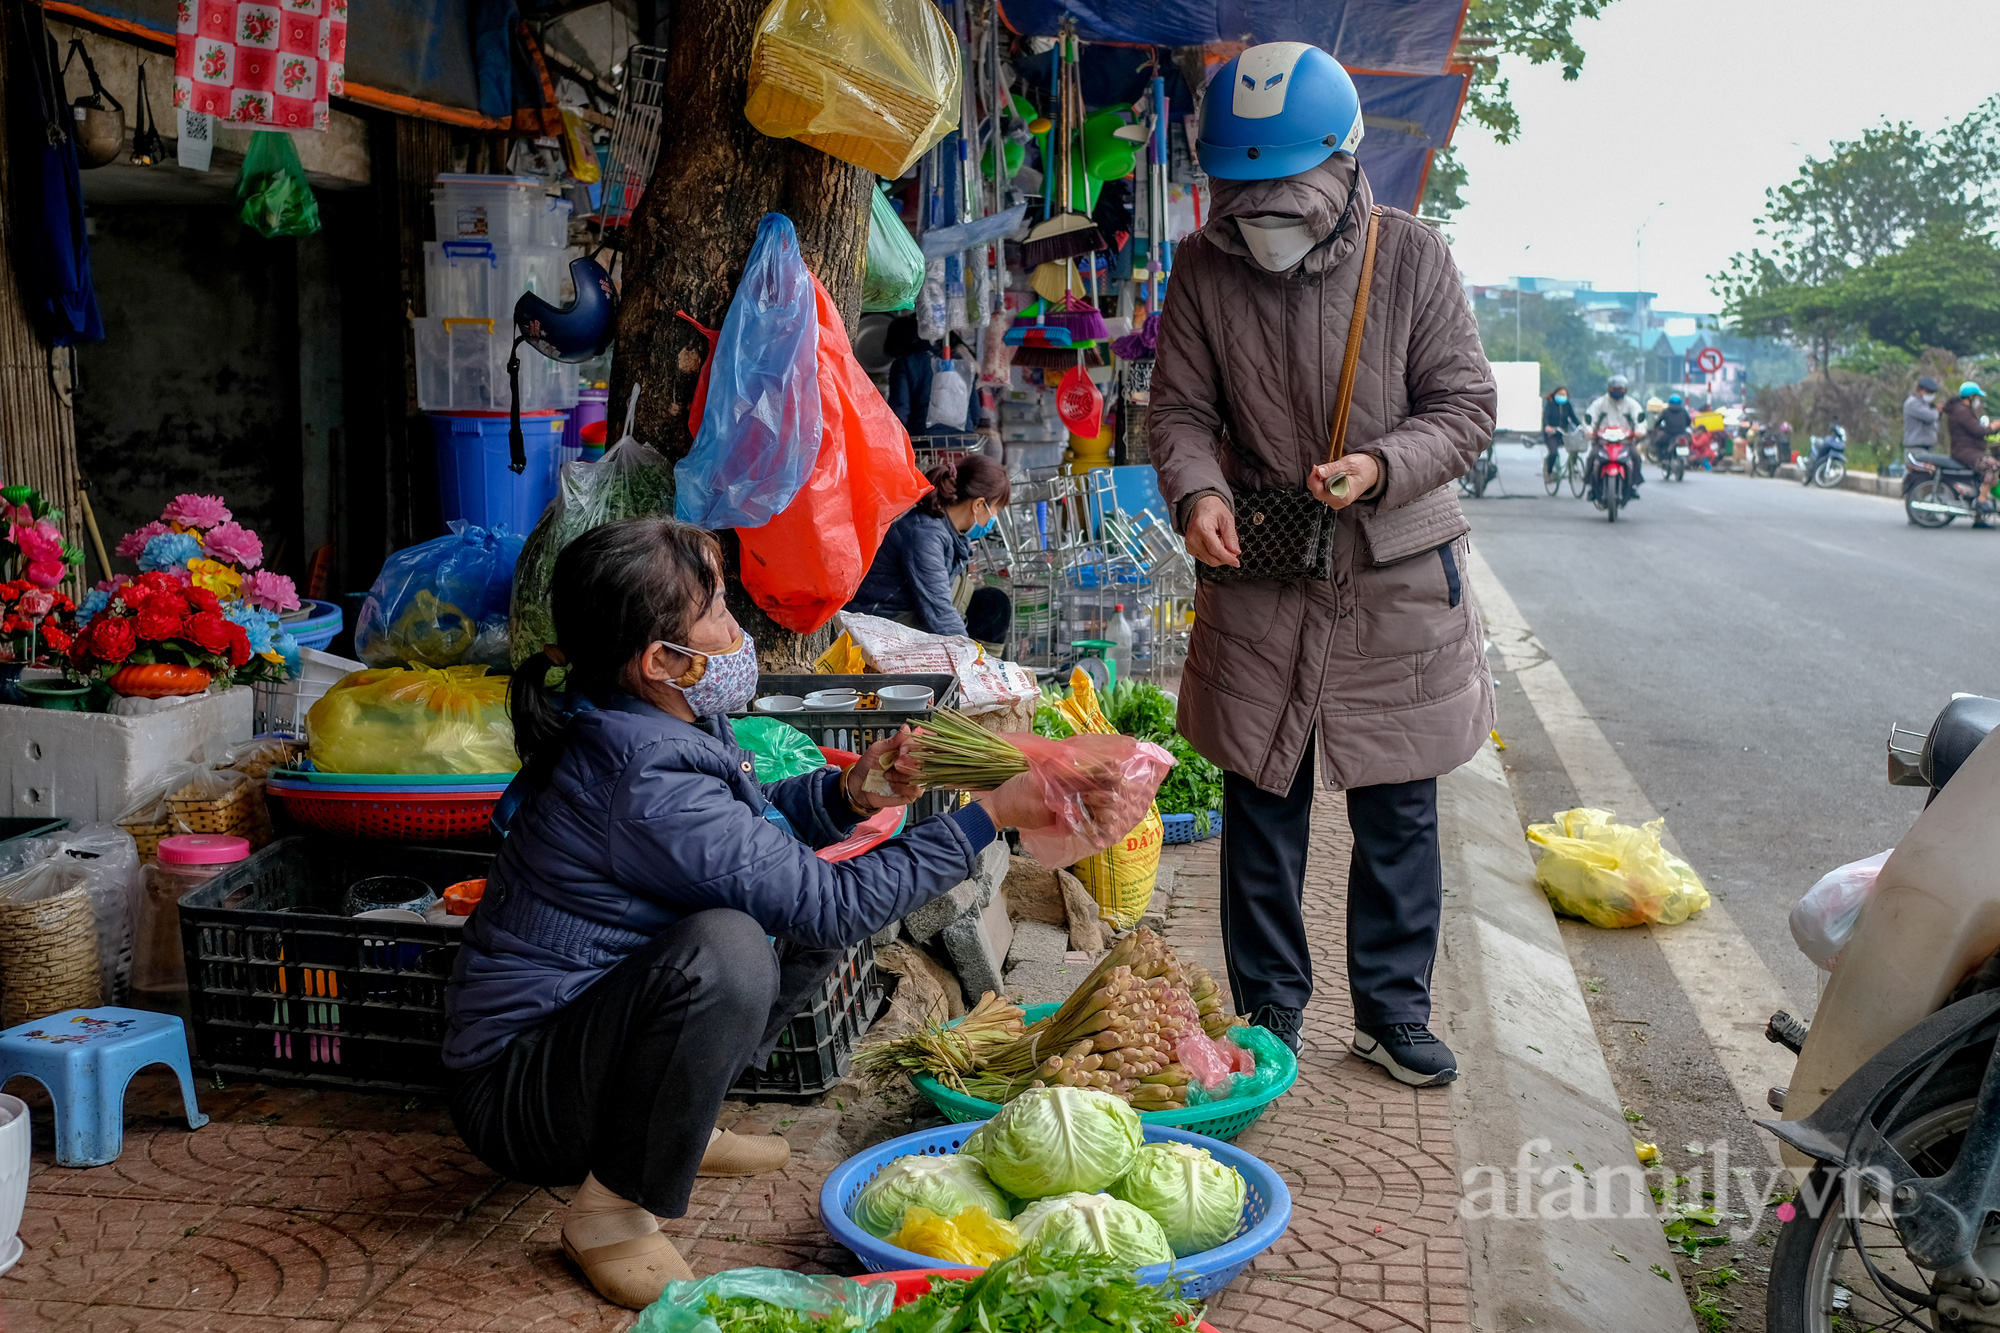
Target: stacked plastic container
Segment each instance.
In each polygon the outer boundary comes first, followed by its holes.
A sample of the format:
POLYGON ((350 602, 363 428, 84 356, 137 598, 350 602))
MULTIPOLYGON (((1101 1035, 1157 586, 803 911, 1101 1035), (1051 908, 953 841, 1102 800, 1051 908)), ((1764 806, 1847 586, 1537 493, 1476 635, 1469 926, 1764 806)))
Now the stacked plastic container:
POLYGON ((511 400, 507 363, 514 343, 513 308, 520 295, 531 291, 555 304, 566 304, 574 295, 568 272, 570 200, 545 195, 541 180, 529 176, 440 174, 432 197, 439 239, 425 245, 425 317, 414 321, 419 406, 434 418, 443 519, 529 531, 556 490, 560 443, 569 409, 578 402, 577 368, 550 360, 522 346, 519 392, 529 467, 520 477, 509 472, 507 434, 511 400))

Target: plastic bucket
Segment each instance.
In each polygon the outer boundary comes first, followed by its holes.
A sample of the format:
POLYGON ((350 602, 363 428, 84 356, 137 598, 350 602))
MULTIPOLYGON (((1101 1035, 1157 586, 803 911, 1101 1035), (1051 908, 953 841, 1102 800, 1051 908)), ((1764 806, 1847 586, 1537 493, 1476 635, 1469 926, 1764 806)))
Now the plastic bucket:
POLYGON ((487 528, 500 526, 517 533, 530 533, 557 492, 560 442, 568 418, 565 411, 522 416, 527 468, 521 475, 510 471, 509 420, 506 414, 431 413, 435 437, 441 517, 446 524, 458 519, 487 528))
POLYGON ((283 627, 290 632, 302 648, 324 650, 343 629, 344 613, 341 607, 334 603, 304 597, 301 604, 310 610, 310 614, 302 620, 285 622, 283 627))

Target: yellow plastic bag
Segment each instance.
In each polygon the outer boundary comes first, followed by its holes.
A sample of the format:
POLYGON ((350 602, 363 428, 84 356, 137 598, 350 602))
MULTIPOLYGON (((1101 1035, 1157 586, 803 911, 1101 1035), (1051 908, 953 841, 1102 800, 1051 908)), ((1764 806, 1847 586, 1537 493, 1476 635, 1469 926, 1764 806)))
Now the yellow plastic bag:
POLYGON ((951 29, 932 0, 774 0, 760 18, 752 49, 746 116, 759 131, 773 137, 792 138, 893 181, 958 124, 961 56, 951 29))
POLYGON ((308 715, 310 756, 316 768, 329 773, 462 774, 512 772, 519 768, 506 698, 508 676, 488 674, 483 666, 457 666, 441 670, 384 668, 351 672, 314 705, 308 715))
MULTIPOLYGON (((1074 865, 1073 871, 1099 907, 1101 918, 1115 929, 1126 929, 1138 922, 1152 902, 1164 840, 1164 825, 1156 804, 1149 807, 1145 818, 1123 841, 1074 865)), ((1078 733, 1116 734, 1100 707, 1090 677, 1080 669, 1073 669, 1070 696, 1053 706, 1078 733)))
POLYGON ((983 1206, 968 1207, 948 1220, 917 1204, 907 1208, 901 1229, 887 1240, 889 1244, 945 1261, 985 1267, 1008 1257, 1021 1247, 1018 1230, 1007 1220, 994 1218, 983 1206))
POLYGON ((843 632, 814 663, 814 674, 845 675, 866 673, 868 669, 865 657, 847 632, 843 632))
POLYGON ((1545 849, 1537 864, 1536 879, 1556 911, 1608 929, 1650 923, 1676 925, 1710 905, 1710 895, 1691 866, 1662 847, 1663 819, 1654 819, 1642 828, 1614 823, 1610 810, 1578 808, 1556 813, 1553 823, 1530 825, 1526 836, 1545 849))

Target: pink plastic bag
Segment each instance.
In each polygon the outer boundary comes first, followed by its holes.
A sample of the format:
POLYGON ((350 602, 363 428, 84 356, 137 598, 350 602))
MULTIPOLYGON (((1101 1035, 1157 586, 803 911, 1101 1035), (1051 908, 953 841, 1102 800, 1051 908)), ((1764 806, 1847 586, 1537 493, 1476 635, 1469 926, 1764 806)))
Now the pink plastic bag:
POLYGON ((1020 832, 1023 848, 1043 866, 1066 867, 1111 847, 1143 821, 1161 783, 1176 761, 1162 746, 1123 735, 1083 734, 1057 741, 1027 733, 1007 733, 1003 738, 1022 752, 1055 819, 1051 825, 1020 832), (1108 793, 1112 803, 1094 814, 1084 797, 1096 793, 1108 793))
POLYGON ((1216 1041, 1198 1032, 1181 1037, 1174 1045, 1175 1059, 1186 1068, 1190 1077, 1198 1079, 1211 1094, 1225 1087, 1237 1070, 1234 1055, 1239 1052, 1248 1055, 1232 1043, 1216 1041))

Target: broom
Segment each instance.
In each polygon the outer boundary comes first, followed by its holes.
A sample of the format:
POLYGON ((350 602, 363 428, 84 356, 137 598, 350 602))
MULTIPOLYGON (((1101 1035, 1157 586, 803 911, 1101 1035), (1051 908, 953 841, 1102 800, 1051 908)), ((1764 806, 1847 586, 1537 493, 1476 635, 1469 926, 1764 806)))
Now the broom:
POLYGON ((1032 367, 1047 370, 1065 370, 1078 363, 1078 353, 1082 354, 1082 364, 1094 367, 1108 364, 1102 351, 1095 344, 1069 347, 1055 347, 1016 346, 1012 350, 1011 364, 1020 367, 1032 367))
POLYGON ((1090 218, 1074 210, 1071 188, 1071 162, 1070 139, 1077 126, 1070 104, 1074 76, 1073 31, 1066 30, 1054 53, 1060 120, 1058 133, 1060 138, 1059 163, 1062 212, 1036 225, 1023 243, 1023 261, 1030 270, 1046 263, 1055 263, 1106 248, 1103 237, 1090 218))

